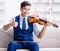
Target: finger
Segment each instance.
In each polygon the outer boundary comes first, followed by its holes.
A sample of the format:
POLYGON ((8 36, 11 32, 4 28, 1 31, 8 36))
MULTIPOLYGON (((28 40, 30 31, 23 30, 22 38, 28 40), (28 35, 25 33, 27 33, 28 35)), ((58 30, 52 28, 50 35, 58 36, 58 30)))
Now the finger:
POLYGON ((14 18, 10 19, 13 21, 10 22, 15 22, 15 19, 14 18))
POLYGON ((46 17, 42 17, 42 19, 47 21, 47 18, 46 17))
POLYGON ((45 18, 44 16, 44 20, 47 20, 46 16, 45 18))

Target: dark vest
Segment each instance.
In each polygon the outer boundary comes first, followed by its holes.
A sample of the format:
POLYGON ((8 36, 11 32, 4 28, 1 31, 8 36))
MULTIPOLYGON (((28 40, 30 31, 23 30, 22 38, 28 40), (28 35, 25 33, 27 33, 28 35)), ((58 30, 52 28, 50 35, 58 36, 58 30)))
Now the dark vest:
POLYGON ((22 30, 20 27, 20 15, 19 15, 15 17, 15 21, 18 22, 18 26, 17 27, 13 27, 14 31, 14 41, 33 41, 33 33, 32 35, 33 31, 33 24, 28 22, 28 29, 26 30, 22 30))

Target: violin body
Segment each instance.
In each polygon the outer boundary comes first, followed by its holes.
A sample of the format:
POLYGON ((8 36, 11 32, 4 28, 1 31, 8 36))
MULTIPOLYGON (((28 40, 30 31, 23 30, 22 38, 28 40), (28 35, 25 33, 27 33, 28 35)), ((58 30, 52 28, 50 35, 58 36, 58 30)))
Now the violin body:
POLYGON ((43 24, 47 23, 47 21, 40 19, 39 18, 36 22, 36 20, 34 17, 30 17, 29 20, 30 23, 35 23, 35 22, 39 23, 41 25, 45 25, 43 24))
MULTIPOLYGON (((44 24, 48 22, 48 21, 38 18, 39 16, 35 14, 33 14, 33 16, 32 14, 28 20, 30 23, 35 23, 36 22, 41 25, 46 25, 44 24)), ((58 28, 59 26, 53 23, 51 23, 54 27, 58 28)))

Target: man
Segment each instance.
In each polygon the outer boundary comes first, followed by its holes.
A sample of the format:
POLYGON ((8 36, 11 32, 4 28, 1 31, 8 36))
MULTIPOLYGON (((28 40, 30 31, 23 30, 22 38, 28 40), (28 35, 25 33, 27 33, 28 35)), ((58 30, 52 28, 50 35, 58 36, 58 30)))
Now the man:
POLYGON ((41 29, 43 30, 39 30, 37 29, 36 31, 37 23, 35 24, 29 23, 28 20, 29 16, 28 15, 30 11, 31 4, 27 1, 23 1, 21 4, 20 10, 21 12, 21 14, 15 17, 15 22, 13 19, 11 22, 4 26, 4 30, 6 31, 7 30, 12 26, 14 31, 14 41, 10 42, 8 46, 8 50, 6 51, 16 51, 18 49, 29 49, 31 51, 39 51, 39 47, 37 43, 35 42, 33 42, 33 34, 32 34, 34 30, 35 35, 39 38, 43 38, 42 37, 44 34, 46 30, 46 27, 50 25, 50 23, 49 22, 45 24, 43 28, 41 29))

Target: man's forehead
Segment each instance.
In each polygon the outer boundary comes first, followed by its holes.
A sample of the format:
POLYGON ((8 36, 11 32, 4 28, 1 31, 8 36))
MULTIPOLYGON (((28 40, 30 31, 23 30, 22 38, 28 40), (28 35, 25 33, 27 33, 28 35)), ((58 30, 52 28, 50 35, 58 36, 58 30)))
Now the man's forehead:
POLYGON ((25 8, 30 8, 32 6, 24 6, 26 7, 22 7, 25 8))

